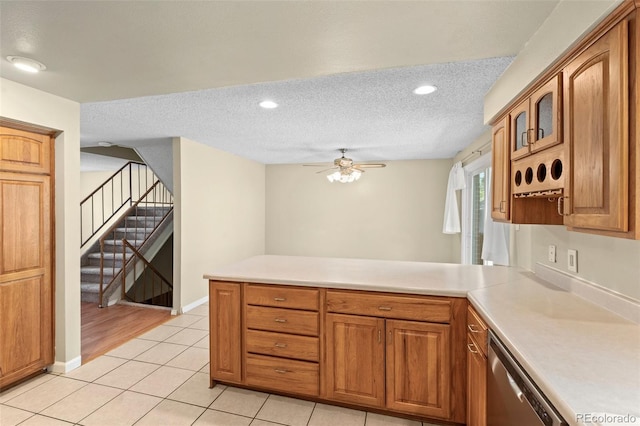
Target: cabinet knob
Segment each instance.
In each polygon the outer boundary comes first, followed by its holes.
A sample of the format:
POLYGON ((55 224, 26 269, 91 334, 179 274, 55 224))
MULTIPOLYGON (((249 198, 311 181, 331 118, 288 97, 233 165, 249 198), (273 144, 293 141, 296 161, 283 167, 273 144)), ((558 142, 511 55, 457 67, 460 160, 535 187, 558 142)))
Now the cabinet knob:
POLYGON ((391 311, 392 309, 392 307, 386 306, 379 306, 378 309, 382 311, 391 311))
POLYGON ((274 321, 278 323, 286 323, 287 321, 286 319, 280 318, 275 318, 275 320, 274 321))
POLYGON ((274 301, 278 302, 282 302, 286 301, 286 298, 280 297, 274 297, 274 301))

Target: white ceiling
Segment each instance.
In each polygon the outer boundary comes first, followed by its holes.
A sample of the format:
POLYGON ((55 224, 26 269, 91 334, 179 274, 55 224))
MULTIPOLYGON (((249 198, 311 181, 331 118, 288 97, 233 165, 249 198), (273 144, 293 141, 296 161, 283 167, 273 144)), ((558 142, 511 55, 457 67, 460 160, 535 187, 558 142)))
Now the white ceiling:
POLYGON ((484 60, 516 55, 556 5, 559 0, 434 1, 127 1, 120 2, 0 1, 1 76, 82 103, 82 145, 101 140, 130 140, 183 136, 266 163, 277 162, 326 161, 335 156, 328 152, 338 147, 357 148, 368 159, 425 158, 451 156, 485 130, 481 119, 482 97, 508 63, 506 59, 484 60), (21 74, 6 62, 6 55, 29 56, 46 64, 47 70, 37 76, 21 74), (441 88, 432 99, 408 97, 406 90, 421 82, 432 82, 441 88), (255 110, 256 95, 284 100, 282 107, 271 112, 269 120, 255 110), (232 126, 221 130, 220 121, 233 116, 232 126), (429 137, 438 139, 432 150, 428 146, 429 137), (131 98, 169 94, 175 95, 140 99, 131 98))

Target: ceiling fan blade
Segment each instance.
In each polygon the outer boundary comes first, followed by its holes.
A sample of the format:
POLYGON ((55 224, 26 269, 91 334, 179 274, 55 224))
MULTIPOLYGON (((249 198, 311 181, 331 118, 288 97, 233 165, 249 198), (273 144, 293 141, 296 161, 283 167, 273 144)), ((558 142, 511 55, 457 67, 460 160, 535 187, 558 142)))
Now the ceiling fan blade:
POLYGON ((363 173, 366 171, 364 170, 357 165, 355 165, 351 167, 351 169, 356 170, 357 170, 362 173, 363 173))
POLYGON ((326 167, 330 165, 331 164, 302 164, 302 166, 311 167, 326 167))
POLYGON ((367 164, 354 164, 354 166, 362 168, 382 168, 386 167, 386 164, 378 163, 371 163, 367 164))
POLYGON ((338 169, 338 167, 333 167, 329 168, 316 172, 316 174, 322 173, 330 170, 338 169))

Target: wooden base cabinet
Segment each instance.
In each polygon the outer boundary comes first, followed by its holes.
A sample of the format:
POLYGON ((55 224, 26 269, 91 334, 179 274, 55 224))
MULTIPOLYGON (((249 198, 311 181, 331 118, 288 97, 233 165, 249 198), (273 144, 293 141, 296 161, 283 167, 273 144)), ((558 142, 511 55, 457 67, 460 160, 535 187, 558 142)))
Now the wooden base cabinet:
POLYGON ((464 423, 466 414, 466 355, 464 351, 467 301, 463 299, 273 285, 212 281, 210 283, 211 385, 218 381, 277 393, 419 417, 439 419, 455 423, 464 423))
POLYGON ((381 408, 428 417, 449 418, 450 379, 449 356, 449 324, 432 324, 413 321, 387 320, 381 318, 334 314, 329 313, 327 317, 327 397, 332 400, 381 408))
POLYGON ((450 325, 425 323, 410 321, 386 320, 386 405, 388 409, 424 416, 447 419, 450 415, 450 398, 451 392, 450 371, 450 325))
POLYGON ((385 333, 385 320, 380 318, 349 315, 333 314, 329 313, 326 317, 326 348, 327 352, 326 367, 327 397, 333 400, 367 406, 380 407, 384 406, 385 398, 385 365, 384 361, 385 349, 384 339, 385 333))
POLYGON ((487 348, 488 327, 473 308, 469 305, 467 319, 467 426, 487 426, 487 371, 488 367, 487 356, 488 346, 487 348))
POLYGON ((52 136, 4 127, 0 127, 0 327, 0 391, 20 380, 42 370, 54 362, 54 322, 53 233, 52 161, 53 141, 52 136))
POLYGON ((213 380, 235 383, 242 383, 241 361, 242 357, 241 330, 242 325, 241 316, 241 286, 236 283, 210 281, 209 289, 210 293, 210 349, 210 374, 213 385, 213 380))

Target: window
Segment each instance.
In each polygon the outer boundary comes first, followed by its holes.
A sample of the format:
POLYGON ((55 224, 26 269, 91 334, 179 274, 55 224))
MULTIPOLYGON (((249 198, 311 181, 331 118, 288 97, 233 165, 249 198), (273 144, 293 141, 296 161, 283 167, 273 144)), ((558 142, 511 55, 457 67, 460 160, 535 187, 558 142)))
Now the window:
POLYGON ((489 187, 491 180, 490 153, 481 157, 464 167, 466 182, 466 188, 462 190, 462 264, 492 264, 482 260, 482 250, 484 239, 484 234, 485 220, 490 212, 489 187))

